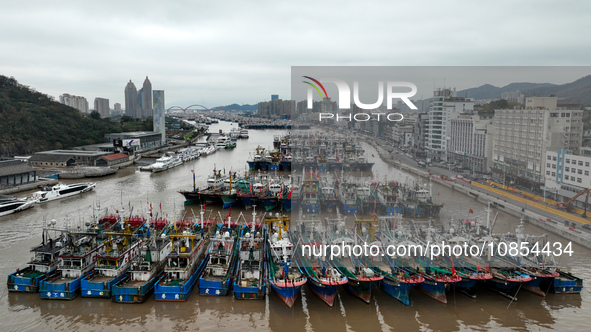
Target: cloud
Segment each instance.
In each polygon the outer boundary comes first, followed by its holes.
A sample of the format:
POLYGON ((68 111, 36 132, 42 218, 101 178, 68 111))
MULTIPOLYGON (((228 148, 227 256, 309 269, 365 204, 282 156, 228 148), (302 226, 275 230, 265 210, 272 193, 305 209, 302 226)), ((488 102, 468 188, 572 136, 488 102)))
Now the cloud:
POLYGON ((578 1, 555 2, 551 1, 504 1, 492 3, 449 1, 394 2, 310 1, 289 2, 273 1, 246 2, 242 1, 209 2, 179 1, 168 3, 157 1, 108 1, 88 3, 64 1, 48 6, 46 2, 4 3, 0 17, 0 29, 5 32, 0 39, 0 74, 13 76, 23 83, 56 97, 65 92, 84 96, 91 101, 96 97, 104 97, 123 104, 123 89, 130 78, 138 85, 149 75, 154 89, 165 89, 167 105, 198 103, 211 106, 233 103, 253 103, 270 98, 270 94, 279 94, 283 99, 290 96, 290 66, 320 65, 588 65, 589 46, 582 35, 591 25, 586 17, 590 4, 578 1))

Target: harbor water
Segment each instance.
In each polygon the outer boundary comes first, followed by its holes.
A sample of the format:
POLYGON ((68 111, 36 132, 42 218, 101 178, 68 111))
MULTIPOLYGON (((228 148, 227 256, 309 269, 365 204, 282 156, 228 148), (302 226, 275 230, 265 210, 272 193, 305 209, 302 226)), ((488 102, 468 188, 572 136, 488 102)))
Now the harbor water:
MULTIPOLYGON (((548 294, 545 298, 521 289, 515 302, 485 288, 477 288, 475 299, 453 290, 447 293, 448 303, 443 304, 414 289, 410 292, 411 306, 406 306, 377 288, 369 305, 340 288, 334 307, 329 307, 306 287, 302 287, 302 294, 291 310, 272 292, 263 300, 239 301, 231 297, 202 297, 195 288, 187 303, 155 302, 152 298, 141 304, 121 304, 102 299, 76 297, 73 301, 40 300, 39 294, 9 293, 5 283, 0 290, 0 331, 159 331, 236 331, 425 331, 520 330, 527 331, 560 330, 565 331, 586 330, 591 322, 591 295, 587 287, 579 294, 548 294)), ((18 268, 24 268, 31 257, 30 249, 41 242, 41 228, 54 218, 58 226, 83 227, 96 207, 113 212, 124 209, 129 213, 146 214, 151 204, 154 213, 172 220, 199 214, 199 205, 184 205, 184 197, 176 191, 193 189, 193 171, 197 187, 203 186, 208 176, 215 170, 226 174, 231 171, 241 175, 248 169, 246 161, 257 146, 271 149, 274 135, 282 135, 287 131, 250 129, 250 139, 239 140, 236 149, 224 150, 187 162, 175 168, 159 173, 141 172, 133 165, 113 175, 89 180, 97 183, 96 189, 88 193, 39 205, 32 209, 0 218, 0 278, 5 281, 8 275, 18 268)), ((434 202, 445 204, 440 217, 442 223, 467 217, 471 208, 475 215, 484 215, 485 206, 471 198, 433 183, 434 202)), ((573 243, 573 256, 557 257, 559 264, 584 280, 588 286, 591 279, 591 251, 573 243)), ((374 162, 373 172, 376 181, 394 180, 404 183, 414 181, 415 177, 383 162, 373 147, 363 142, 369 161, 374 162)), ((500 211, 494 233, 513 232, 520 220, 500 211)), ((239 208, 226 209, 207 207, 207 214, 231 214, 235 219, 242 212, 249 221, 252 211, 239 208)), ((210 132, 227 131, 237 124, 223 122, 210 126, 210 132)), ((526 223, 525 232, 532 234, 543 234, 543 230, 526 223)), ((557 236, 549 234, 549 241, 565 241, 557 236)), ((67 179, 66 183, 82 182, 67 179)))

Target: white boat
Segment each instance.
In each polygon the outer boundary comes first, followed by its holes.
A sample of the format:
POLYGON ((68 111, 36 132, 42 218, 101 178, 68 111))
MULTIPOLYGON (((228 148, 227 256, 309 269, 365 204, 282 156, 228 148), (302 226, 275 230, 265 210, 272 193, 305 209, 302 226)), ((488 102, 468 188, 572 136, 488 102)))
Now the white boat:
POLYGON ((227 145, 230 140, 228 137, 224 136, 219 136, 216 141, 216 145, 215 145, 218 149, 222 149, 226 148, 227 145))
POLYGON ((89 183, 62 184, 57 184, 51 187, 47 186, 42 188, 43 189, 32 194, 34 199, 36 203, 42 203, 75 195, 90 191, 94 189, 96 185, 96 183, 87 182, 89 183))
POLYGON ((249 138, 249 134, 247 129, 244 129, 240 130, 240 132, 239 137, 242 138, 249 138))
POLYGON ((186 149, 179 151, 179 156, 183 161, 184 162, 198 158, 201 154, 199 149, 195 148, 190 148, 186 149))
POLYGON ((183 160, 177 156, 164 156, 160 158, 159 158, 151 165, 149 170, 154 173, 163 171, 180 165, 183 163, 183 160))
POLYGON ((31 199, 5 198, 0 198, 0 216, 3 216, 24 210, 32 207, 36 201, 31 199))

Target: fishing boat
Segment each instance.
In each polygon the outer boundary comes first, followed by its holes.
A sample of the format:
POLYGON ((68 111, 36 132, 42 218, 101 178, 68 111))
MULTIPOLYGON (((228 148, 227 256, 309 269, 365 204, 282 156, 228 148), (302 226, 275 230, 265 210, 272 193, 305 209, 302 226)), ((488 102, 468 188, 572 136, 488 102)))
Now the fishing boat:
POLYGON ((223 205, 223 209, 228 208, 234 206, 238 204, 238 200, 237 196, 238 192, 238 189, 235 184, 233 187, 233 185, 236 180, 236 174, 234 174, 230 170, 228 178, 224 178, 224 190, 220 191, 217 195, 221 198, 223 205))
POLYGON ((583 280, 580 278, 568 272, 557 270, 560 276, 554 277, 554 278, 549 286, 550 291, 557 294, 579 294, 583 287, 583 280))
POLYGON ((72 196, 91 191, 96 187, 96 183, 92 183, 87 183, 63 184, 57 184, 53 186, 47 186, 41 188, 43 189, 32 194, 33 199, 35 199, 37 203, 42 203, 72 196))
POLYGON ((81 279, 94 268, 96 260, 105 253, 105 244, 97 240, 99 234, 92 232, 69 232, 68 240, 64 243, 55 243, 56 246, 63 246, 69 249, 59 257, 59 263, 57 268, 54 273, 49 273, 45 279, 40 282, 39 288, 39 292, 42 299, 72 300, 78 295, 81 285, 81 279))
POLYGON ((301 287, 307 282, 307 279, 294 261, 293 261, 295 250, 297 250, 297 245, 294 247, 289 235, 288 227, 289 217, 281 215, 277 215, 274 217, 266 218, 265 221, 269 225, 268 229, 273 233, 270 236, 267 256, 268 262, 268 279, 272 288, 278 296, 290 308, 293 306, 301 291, 301 287))
POLYGON ((388 245, 394 245, 399 240, 393 232, 397 224, 396 215, 393 217, 389 216, 378 218, 375 214, 372 219, 361 220, 356 220, 357 229, 362 231, 357 234, 372 246, 378 248, 381 254, 370 259, 364 258, 364 263, 378 274, 385 277, 380 282, 380 288, 386 293, 406 305, 410 305, 410 289, 415 286, 425 281, 421 273, 416 271, 417 266, 413 259, 405 255, 399 256, 394 256, 386 255, 388 245))
POLYGON ((34 199, 19 199, 15 197, 8 198, 0 198, 0 217, 25 210, 29 208, 32 208, 37 201, 34 199))
POLYGON ((301 211, 307 213, 320 213, 320 194, 319 196, 320 184, 319 177, 314 172, 307 173, 304 168, 305 175, 302 181, 301 192, 301 211))
POLYGON ((375 195, 379 203, 380 207, 380 214, 387 216, 403 215, 403 208, 399 205, 398 198, 398 190, 399 186, 398 182, 394 181, 391 181, 383 183, 378 183, 373 186, 375 195))
POLYGON ((329 212, 335 211, 337 207, 339 202, 334 185, 334 181, 324 176, 321 181, 320 196, 320 201, 322 209, 329 212))
POLYGON ((220 225, 216 233, 209 246, 207 254, 207 262, 205 268, 199 278, 199 287, 200 295, 217 296, 223 296, 227 295, 231 288, 233 281, 233 273, 237 264, 238 248, 237 242, 239 234, 242 230, 241 226, 232 228, 231 219, 232 218, 228 217, 228 225, 224 226, 220 225))
POLYGON ((105 254, 97 256, 97 262, 92 272, 82 277, 81 282, 81 295, 84 297, 92 297, 111 298, 112 294, 112 286, 124 278, 124 274, 130 266, 132 260, 139 254, 142 240, 135 236, 129 223, 124 230, 119 232, 112 231, 106 232, 107 239, 104 243, 105 249, 105 254))
POLYGON ((185 205, 197 203, 198 204, 211 204, 216 203, 221 201, 221 199, 217 194, 226 190, 225 180, 220 171, 215 170, 214 168, 212 176, 208 177, 205 188, 197 188, 195 181, 195 173, 196 172, 192 171, 193 175, 193 190, 181 190, 177 192, 181 194, 185 197, 185 205))
POLYGON ((312 255, 316 252, 322 252, 324 235, 322 226, 314 223, 310 226, 306 226, 306 222, 302 221, 299 230, 298 235, 303 247, 307 247, 311 249, 309 254, 303 252, 297 256, 297 262, 300 269, 307 278, 307 284, 314 294, 315 294, 330 307, 334 306, 334 301, 337 295, 339 285, 344 285, 348 283, 348 279, 331 264, 330 260, 320 259, 323 257, 312 255))
POLYGON ((184 225, 170 231, 167 235, 171 240, 172 244, 172 250, 166 257, 164 270, 164 274, 156 283, 154 291, 156 301, 187 301, 189 296, 205 266, 207 259, 205 253, 209 239, 208 232, 214 228, 211 221, 204 219, 204 212, 202 208, 200 223, 196 224, 184 225))
POLYGON ((403 214, 405 217, 420 218, 437 217, 444 205, 442 204, 437 204, 433 202, 432 197, 431 190, 428 190, 418 185, 413 187, 407 186, 402 186, 399 191, 400 192, 399 201, 403 208, 403 214))
POLYGON ((59 256, 65 253, 66 247, 57 244, 63 244, 67 241, 68 231, 55 228, 55 221, 49 223, 48 227, 43 228, 42 233, 42 243, 30 250, 34 255, 32 260, 28 262, 28 266, 22 269, 19 269, 8 276, 7 284, 9 292, 38 292, 40 282, 46 278, 48 274, 52 273, 57 269, 59 261, 59 256))
POLYGON ((154 290, 156 283, 163 272, 167 257, 172 251, 172 242, 164 231, 156 234, 143 243, 139 255, 133 258, 129 270, 125 273, 123 278, 114 284, 112 288, 112 301, 122 303, 142 303, 151 295, 154 290))
POLYGON ((339 201, 341 204, 343 213, 348 215, 352 214, 356 214, 358 210, 357 202, 356 189, 356 184, 350 181, 339 181, 339 186, 338 195, 339 201))
POLYGON ((236 299, 264 299, 266 291, 266 272, 265 268, 266 240, 266 231, 261 229, 260 225, 257 226, 255 220, 256 213, 253 211, 253 220, 250 226, 245 229, 239 243, 239 259, 236 271, 236 278, 233 285, 233 294, 236 299))

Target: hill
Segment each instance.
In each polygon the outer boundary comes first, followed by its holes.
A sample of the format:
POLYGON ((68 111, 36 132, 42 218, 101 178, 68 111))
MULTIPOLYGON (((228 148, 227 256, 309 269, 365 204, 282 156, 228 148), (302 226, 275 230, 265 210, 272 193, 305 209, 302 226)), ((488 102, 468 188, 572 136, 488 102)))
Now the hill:
POLYGON ((506 92, 510 92, 518 90, 525 94, 524 91, 529 91, 534 89, 555 86, 554 84, 546 83, 532 83, 525 82, 521 83, 512 83, 507 85, 503 87, 498 87, 488 84, 483 85, 479 87, 462 90, 457 92, 457 96, 462 97, 467 96, 474 99, 496 99, 500 98, 502 93, 506 92))
POLYGON ((239 105, 234 103, 234 104, 229 105, 222 107, 227 111, 255 111, 258 109, 258 105, 248 105, 250 104, 239 105))
POLYGON ((57 149, 67 149, 76 146, 100 143, 104 142, 104 133, 125 131, 123 126, 108 119, 101 119, 97 113, 87 116, 73 108, 54 101, 52 97, 36 91, 29 87, 18 83, 14 78, 10 78, 0 75, 0 156, 9 157, 16 155, 27 155, 39 151, 57 149))
POLYGON ((591 91, 591 74, 573 82, 560 85, 548 83, 512 83, 502 87, 498 87, 488 84, 483 85, 479 87, 462 90, 457 92, 457 95, 461 97, 467 96, 476 99, 499 99, 502 92, 509 92, 519 90, 527 97, 534 96, 545 96, 556 95, 560 100, 571 101, 576 101, 585 104, 591 104, 591 94, 588 92, 591 91))

